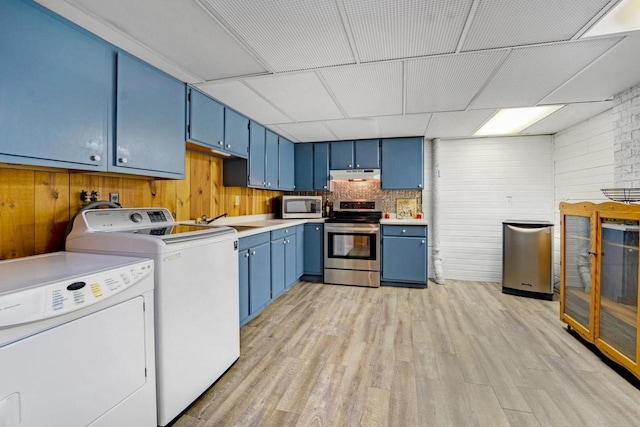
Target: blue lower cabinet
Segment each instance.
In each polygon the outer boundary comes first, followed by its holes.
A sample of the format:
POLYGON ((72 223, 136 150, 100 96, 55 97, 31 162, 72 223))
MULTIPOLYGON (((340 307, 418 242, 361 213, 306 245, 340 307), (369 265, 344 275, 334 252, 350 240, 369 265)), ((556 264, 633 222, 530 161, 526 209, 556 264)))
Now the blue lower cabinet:
POLYGON ((271 287, 272 297, 275 298, 285 291, 285 239, 281 238, 276 240, 271 240, 271 287))
POLYGON ((248 249, 239 251, 239 318, 241 325, 249 316, 249 259, 250 255, 248 249))
POLYGON ((239 267, 240 325, 242 325, 259 313, 267 304, 271 298, 271 260, 270 233, 259 234, 239 239, 239 267))
POLYGON ((304 272, 304 237, 304 224, 296 226, 296 279, 300 279, 304 272))
POLYGON ((427 226, 383 226, 382 249, 382 270, 381 281, 402 284, 424 287, 427 283, 428 272, 427 267, 427 226))
POLYGON ((319 276, 323 276, 323 224, 317 223, 308 223, 304 225, 304 240, 303 244, 304 250, 303 271, 305 275, 319 276))
POLYGON ((296 246, 297 237, 294 233, 285 239, 285 283, 286 287, 289 288, 297 281, 297 276, 296 272, 297 268, 297 262, 296 258, 297 252, 297 244, 296 246))

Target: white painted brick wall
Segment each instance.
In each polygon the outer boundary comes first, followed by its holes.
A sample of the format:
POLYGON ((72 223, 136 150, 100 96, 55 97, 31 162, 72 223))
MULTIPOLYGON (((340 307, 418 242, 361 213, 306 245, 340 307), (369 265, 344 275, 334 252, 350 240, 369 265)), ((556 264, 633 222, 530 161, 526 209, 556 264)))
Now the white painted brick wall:
POLYGON ((602 194, 601 189, 614 187, 614 139, 613 110, 609 110, 554 135, 554 149, 553 153, 554 167, 554 222, 555 226, 554 253, 554 260, 556 281, 559 280, 560 240, 560 219, 559 206, 560 202, 565 201, 570 203, 584 201, 602 202, 609 200, 602 194))
POLYGON ((614 177, 615 187, 629 187, 640 188, 640 84, 615 96, 614 101, 615 105, 613 111, 614 143, 614 177))

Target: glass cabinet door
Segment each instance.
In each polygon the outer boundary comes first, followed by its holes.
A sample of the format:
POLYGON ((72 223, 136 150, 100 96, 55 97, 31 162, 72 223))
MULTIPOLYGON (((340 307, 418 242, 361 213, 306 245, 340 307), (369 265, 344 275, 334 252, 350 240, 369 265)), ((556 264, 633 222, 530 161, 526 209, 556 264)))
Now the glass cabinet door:
POLYGON ((563 279, 562 313, 573 321, 574 327, 584 327, 583 333, 591 331, 592 280, 592 254, 591 221, 590 217, 570 215, 565 215, 563 219, 564 234, 563 257, 562 262, 564 266, 563 271, 563 279))
POLYGON ((640 222, 636 220, 630 220, 601 218, 601 250, 599 307, 598 338, 635 363, 637 356, 637 337, 638 277, 639 239, 640 222))

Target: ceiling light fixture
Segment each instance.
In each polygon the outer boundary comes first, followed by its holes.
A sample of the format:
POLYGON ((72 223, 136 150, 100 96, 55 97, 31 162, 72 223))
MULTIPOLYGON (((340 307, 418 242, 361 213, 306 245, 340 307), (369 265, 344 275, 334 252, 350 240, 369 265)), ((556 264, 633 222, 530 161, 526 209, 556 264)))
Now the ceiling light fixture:
POLYGON ((500 110, 488 121, 479 129, 474 134, 474 136, 505 135, 511 135, 516 134, 553 113, 565 105, 550 105, 548 106, 504 109, 500 110))
POLYGON ((622 0, 592 27, 580 37, 582 38, 591 37, 640 30, 640 0, 622 0))

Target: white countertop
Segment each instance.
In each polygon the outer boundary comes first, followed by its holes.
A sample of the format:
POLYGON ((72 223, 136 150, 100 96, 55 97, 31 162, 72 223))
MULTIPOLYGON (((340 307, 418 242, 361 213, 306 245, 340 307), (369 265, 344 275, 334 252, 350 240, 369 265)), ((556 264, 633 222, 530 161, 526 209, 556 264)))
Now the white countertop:
MULTIPOLYGON (((307 223, 324 223, 325 218, 301 219, 276 219, 274 214, 262 214, 258 215, 251 215, 224 217, 216 220, 212 223, 202 225, 208 225, 212 227, 221 226, 247 226, 255 228, 247 230, 238 231, 238 237, 240 238, 271 231, 283 228, 295 226, 307 223)), ((190 222, 195 222, 195 220, 190 222)))
POLYGON ((383 225, 406 225, 427 226, 429 222, 425 219, 404 219, 392 218, 386 219, 382 218, 380 222, 382 226, 383 225))

